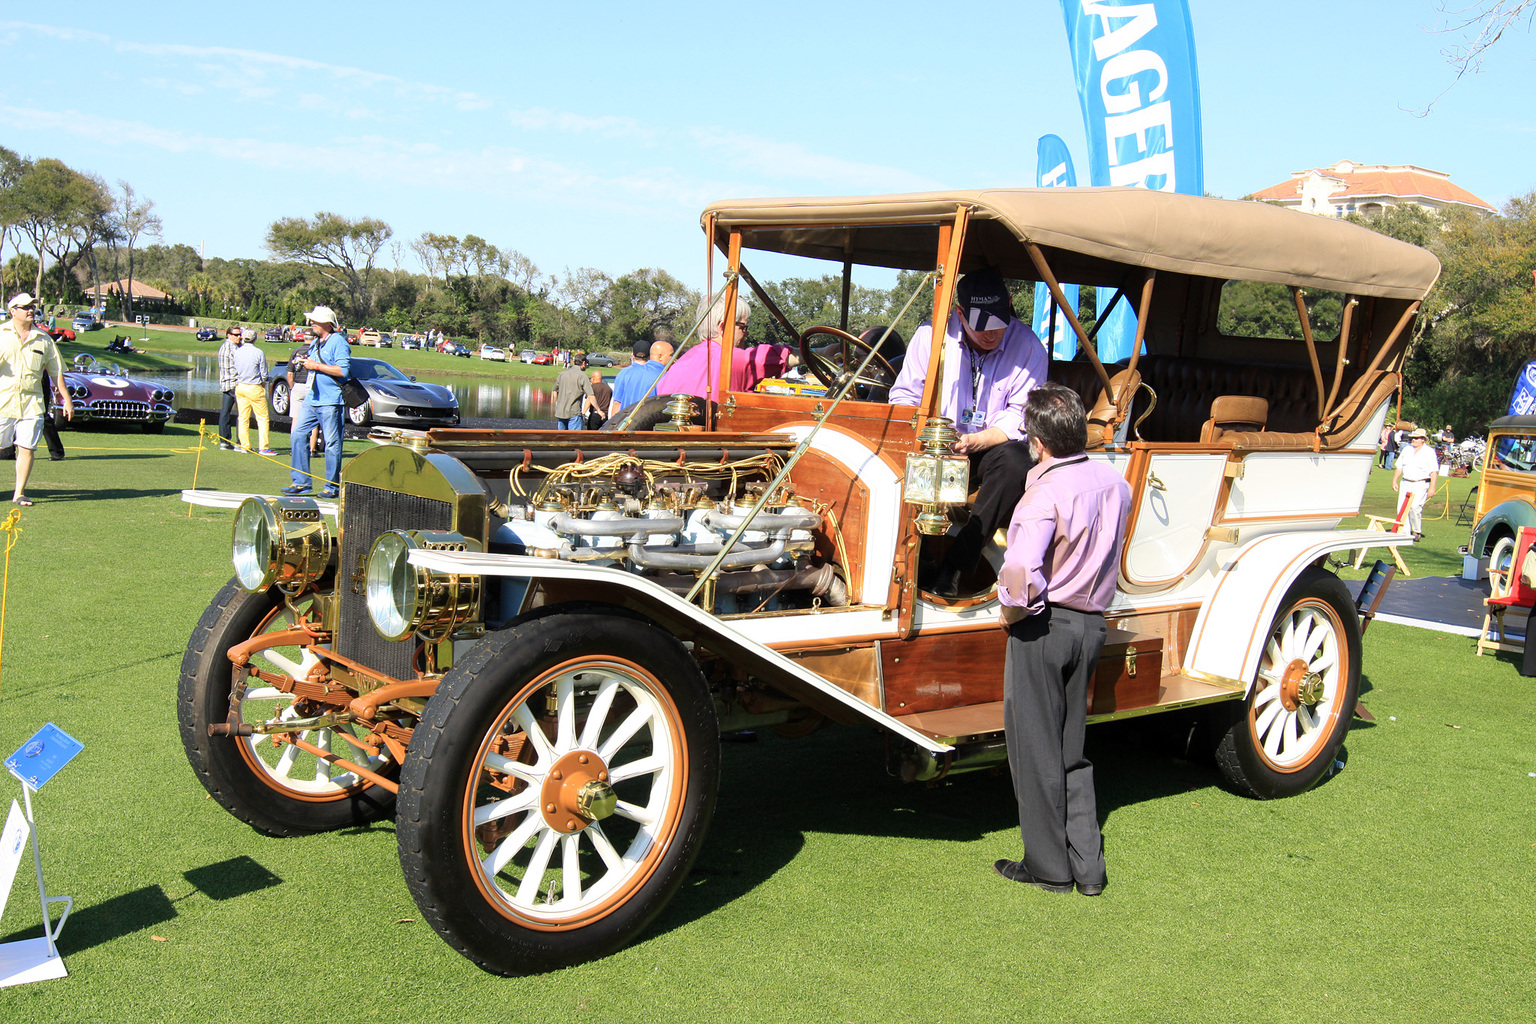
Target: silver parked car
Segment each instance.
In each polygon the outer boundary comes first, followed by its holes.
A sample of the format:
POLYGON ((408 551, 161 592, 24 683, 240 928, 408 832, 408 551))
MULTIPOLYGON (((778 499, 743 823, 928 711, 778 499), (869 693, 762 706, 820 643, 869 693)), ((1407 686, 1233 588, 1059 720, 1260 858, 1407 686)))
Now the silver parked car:
MULTIPOLYGON (((351 373, 369 392, 369 403, 347 410, 347 418, 354 426, 365 427, 375 423, 423 429, 458 425, 460 417, 457 400, 451 389, 441 385, 418 382, 383 360, 355 355, 350 360, 351 373)), ((272 367, 269 385, 269 395, 273 414, 283 418, 291 418, 286 360, 272 367)))

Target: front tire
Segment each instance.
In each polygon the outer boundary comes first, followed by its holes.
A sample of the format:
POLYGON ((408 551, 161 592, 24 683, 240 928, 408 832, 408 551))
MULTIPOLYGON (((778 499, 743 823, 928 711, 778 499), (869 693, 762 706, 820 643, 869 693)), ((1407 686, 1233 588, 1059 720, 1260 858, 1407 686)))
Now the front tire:
POLYGON ((1348 731, 1358 698, 1361 652, 1359 622, 1345 586, 1331 573, 1309 566, 1290 588, 1272 625, 1253 686, 1238 715, 1218 744, 1215 758, 1225 777, 1238 791, 1262 799, 1292 796, 1313 787, 1328 773, 1348 731))
POLYGON ((355 407, 348 409, 346 415, 349 422, 358 427, 367 427, 371 421, 371 401, 355 407))
MULTIPOLYGON (((190 764, 209 793, 233 815, 265 833, 276 836, 304 835, 363 824, 390 813, 395 797, 388 790, 287 743, 275 744, 272 736, 212 737, 207 727, 227 720, 232 694, 229 648, 259 634, 292 627, 293 617, 276 588, 260 594, 250 594, 231 580, 217 595, 194 629, 184 656, 178 694, 178 717, 182 739, 190 764)), ((300 717, 292 697, 252 676, 237 710, 242 721, 253 723, 300 717)), ((299 647, 272 647, 256 653, 250 666, 303 679, 316 660, 313 655, 299 647)), ((297 734, 314 745, 387 775, 393 766, 380 756, 367 757, 328 728, 297 734)))
POLYGON ((711 696, 694 658, 671 634, 616 609, 564 605, 528 619, 478 644, 465 661, 446 675, 413 737, 402 773, 397 831, 402 868, 417 906, 446 942, 487 971, 523 975, 601 957, 632 941, 659 914, 687 876, 711 818, 719 777, 718 725, 711 696))
POLYGON ((272 386, 270 396, 270 405, 273 413, 279 416, 288 417, 290 413, 290 399, 291 395, 289 386, 286 380, 276 380, 272 386))

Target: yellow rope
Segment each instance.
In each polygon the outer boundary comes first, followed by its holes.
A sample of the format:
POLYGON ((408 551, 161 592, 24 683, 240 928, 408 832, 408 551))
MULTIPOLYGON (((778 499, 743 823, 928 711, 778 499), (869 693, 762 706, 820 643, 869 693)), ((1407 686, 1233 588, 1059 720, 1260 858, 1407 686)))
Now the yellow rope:
POLYGON ((3 522, 0 522, 0 530, 6 533, 4 556, 4 574, 0 581, 0 659, 3 659, 3 649, 5 614, 8 595, 9 565, 10 553, 21 533, 19 509, 12 509, 3 522))

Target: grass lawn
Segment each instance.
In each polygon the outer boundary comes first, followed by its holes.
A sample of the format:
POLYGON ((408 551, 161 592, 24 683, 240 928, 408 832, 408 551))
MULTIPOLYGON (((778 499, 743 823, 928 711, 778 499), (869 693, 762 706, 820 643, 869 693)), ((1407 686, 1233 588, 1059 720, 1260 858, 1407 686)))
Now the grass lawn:
MULTIPOLYGON (((61 940, 70 978, 0 991, 0 1013, 9 1021, 423 1021, 430 1020, 757 1021, 1529 1021, 1536 987, 1532 743, 1536 688, 1508 659, 1474 658, 1472 640, 1378 623, 1365 636, 1365 699, 1378 721, 1351 731, 1345 769, 1313 791, 1285 801, 1257 802, 1222 790, 1213 767, 1173 759, 1132 722, 1091 729, 1112 884, 1103 897, 1056 896, 997 880, 990 862, 1019 853, 1015 813, 1007 777, 971 774, 937 789, 903 785, 883 775, 883 740, 868 730, 832 728, 805 739, 727 745, 716 819, 688 885, 640 941, 603 961, 524 980, 489 977, 449 950, 420 919, 399 874, 392 824, 295 840, 266 839, 208 799, 186 763, 176 726, 174 696, 184 643, 207 601, 229 576, 229 514, 186 509, 177 492, 192 483, 194 430, 172 425, 163 436, 69 431, 70 459, 37 466, 11 558, 0 680, 0 755, 51 720, 85 743, 85 751, 36 799, 49 891, 76 899, 61 940)), ((200 486, 269 491, 285 479, 282 467, 255 457, 203 452, 200 486)), ((39 912, 30 871, 22 867, 0 928, 0 942, 37 934, 39 912)), ((1406 555, 1416 575, 1459 568, 1451 517, 1406 555)), ((1374 474, 1369 502, 1390 505, 1384 473, 1374 474)))

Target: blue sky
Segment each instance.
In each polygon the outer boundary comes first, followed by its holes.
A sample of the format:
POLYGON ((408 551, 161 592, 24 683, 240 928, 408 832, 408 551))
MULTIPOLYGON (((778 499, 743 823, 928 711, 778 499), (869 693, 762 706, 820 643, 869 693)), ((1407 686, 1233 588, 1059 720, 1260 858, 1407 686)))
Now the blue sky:
MULTIPOLYGON (((1082 127, 1058 2, 980 2, 946 8, 914 3, 637 4, 385 3, 135 4, 81 2, 27 8, 28 21, 0 21, 0 143, 29 157, 53 156, 155 199, 168 241, 203 246, 208 256, 259 257, 271 221, 325 210, 386 220, 402 243, 424 231, 479 236, 525 254, 549 274, 592 265, 613 275, 657 265, 698 288, 705 269, 697 214, 712 199, 772 195, 828 195, 1033 184, 1035 141, 1043 133, 1061 134, 1086 174, 1082 127)), ((1206 190, 1233 198, 1286 179, 1292 171, 1347 159, 1433 167, 1496 206, 1536 188, 1536 40, 1523 24, 1493 51, 1483 73, 1461 80, 1424 118, 1412 115, 1452 82, 1435 0, 1294 0, 1281 4, 1189 0, 1203 91, 1206 190)))

